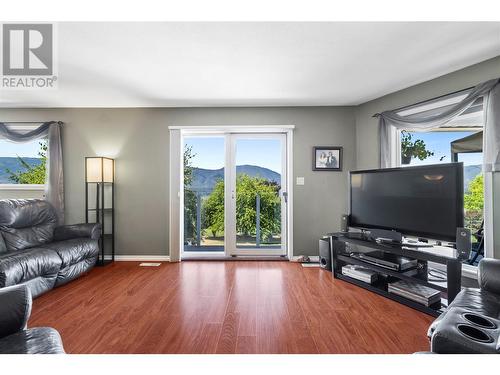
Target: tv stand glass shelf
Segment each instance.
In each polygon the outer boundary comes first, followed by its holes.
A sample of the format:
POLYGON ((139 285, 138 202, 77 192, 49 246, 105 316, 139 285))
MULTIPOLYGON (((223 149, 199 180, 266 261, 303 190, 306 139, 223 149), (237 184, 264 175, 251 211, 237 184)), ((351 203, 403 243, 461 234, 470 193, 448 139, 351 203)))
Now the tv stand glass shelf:
POLYGON ((438 316, 442 311, 455 297, 461 290, 461 263, 458 258, 456 249, 442 246, 436 247, 425 247, 421 248, 394 243, 381 243, 370 240, 362 233, 348 232, 350 233, 332 233, 328 235, 330 239, 330 248, 332 252, 332 270, 334 278, 346 281, 431 315, 438 316), (424 289, 431 288, 439 292, 441 301, 436 301, 427 305, 391 292, 389 292, 389 285, 399 281, 424 289), (376 272, 376 278, 371 283, 343 274, 342 267, 347 265, 360 266, 372 274, 376 272), (406 265, 393 263, 389 266, 383 262, 372 262, 371 254, 378 254, 387 255, 388 259, 403 258, 410 263, 406 265), (431 269, 429 263, 441 264, 446 266, 446 272, 442 272, 431 269), (439 273, 437 278, 435 272, 439 273))

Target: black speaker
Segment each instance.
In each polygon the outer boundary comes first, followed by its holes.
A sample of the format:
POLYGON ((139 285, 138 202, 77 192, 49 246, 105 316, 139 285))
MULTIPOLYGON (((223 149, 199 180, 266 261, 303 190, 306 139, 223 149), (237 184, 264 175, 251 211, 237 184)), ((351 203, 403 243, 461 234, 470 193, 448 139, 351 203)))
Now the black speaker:
POLYGON ((319 263, 321 268, 327 270, 332 271, 331 253, 329 239, 327 238, 323 238, 319 240, 319 263))
POLYGON ((349 215, 345 214, 341 216, 341 232, 348 232, 349 226, 349 215))
POLYGON ((466 228, 462 228, 458 227, 456 233, 456 248, 458 253, 458 257, 463 260, 469 259, 472 245, 471 242, 471 231, 466 228))

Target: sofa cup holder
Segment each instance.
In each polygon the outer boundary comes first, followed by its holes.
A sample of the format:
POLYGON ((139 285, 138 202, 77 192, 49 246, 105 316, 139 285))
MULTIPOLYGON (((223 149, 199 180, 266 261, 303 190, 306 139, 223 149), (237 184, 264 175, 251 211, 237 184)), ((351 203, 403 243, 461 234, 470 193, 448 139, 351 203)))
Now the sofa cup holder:
POLYGON ((480 329, 472 325, 466 324, 458 324, 457 327, 458 331, 463 335, 469 339, 477 342, 486 343, 491 343, 494 341, 492 337, 487 333, 480 329))
POLYGON ((492 321, 483 316, 472 313, 465 313, 464 315, 463 313, 463 318, 470 323, 477 326, 488 329, 493 329, 497 328, 497 325, 492 321))

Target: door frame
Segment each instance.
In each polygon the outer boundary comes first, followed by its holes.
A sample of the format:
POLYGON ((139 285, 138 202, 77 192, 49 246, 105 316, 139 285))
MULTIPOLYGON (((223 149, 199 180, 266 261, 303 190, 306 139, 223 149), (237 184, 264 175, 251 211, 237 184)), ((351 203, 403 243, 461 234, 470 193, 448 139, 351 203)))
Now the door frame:
MULTIPOLYGON (((184 136, 208 135, 248 133, 280 133, 286 135, 286 165, 288 201, 286 209, 286 255, 290 261, 293 257, 293 135, 294 125, 253 125, 233 126, 229 125, 204 126, 195 125, 191 126, 169 126, 170 137, 169 148, 170 157, 169 184, 169 211, 170 224, 168 229, 169 235, 169 245, 170 261, 175 262, 179 261, 183 258, 190 258, 183 254, 183 234, 184 229, 183 220, 184 207, 183 196, 183 140, 184 136)), ((226 242, 224 254, 197 253, 198 256, 219 258, 228 256, 226 242)), ((225 177, 228 182, 227 171, 225 171, 225 177)), ((230 156, 226 153, 226 159, 230 156)), ((226 150, 228 146, 226 141, 226 150)))

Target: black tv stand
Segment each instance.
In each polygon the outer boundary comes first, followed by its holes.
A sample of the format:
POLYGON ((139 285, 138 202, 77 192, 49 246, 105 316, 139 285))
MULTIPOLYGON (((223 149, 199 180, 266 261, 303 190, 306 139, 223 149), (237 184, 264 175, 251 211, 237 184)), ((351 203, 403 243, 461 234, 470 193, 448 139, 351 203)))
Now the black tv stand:
POLYGON ((448 304, 452 302, 461 289, 461 273, 462 267, 456 249, 443 247, 425 248, 410 247, 400 243, 374 241, 364 233, 346 232, 348 233, 332 233, 328 235, 330 239, 330 247, 332 251, 332 269, 333 277, 351 283, 408 306, 433 316, 438 316, 448 304), (388 281, 403 280, 433 288, 441 292, 442 301, 430 306, 426 306, 387 291, 388 281), (358 258, 349 255, 354 252, 366 252, 375 250, 389 253, 417 260, 417 268, 412 270, 399 271, 366 262, 358 258), (367 283, 342 274, 342 266, 349 264, 360 265, 384 276, 372 284, 367 283), (428 262, 446 265, 446 279, 441 282, 433 281, 429 274, 428 262))

